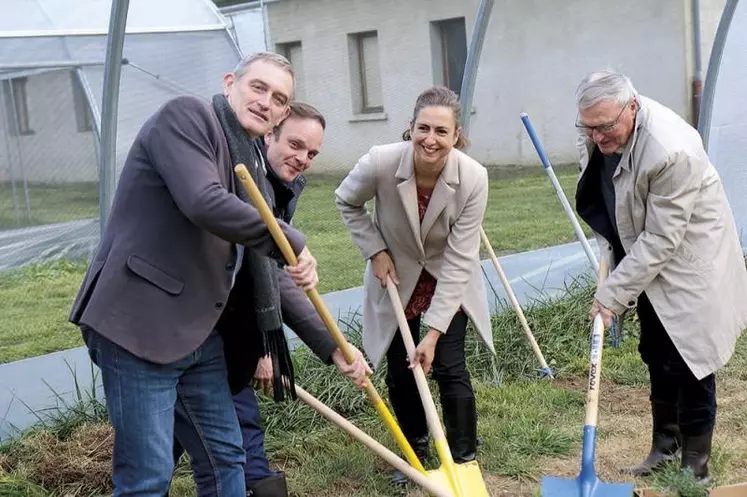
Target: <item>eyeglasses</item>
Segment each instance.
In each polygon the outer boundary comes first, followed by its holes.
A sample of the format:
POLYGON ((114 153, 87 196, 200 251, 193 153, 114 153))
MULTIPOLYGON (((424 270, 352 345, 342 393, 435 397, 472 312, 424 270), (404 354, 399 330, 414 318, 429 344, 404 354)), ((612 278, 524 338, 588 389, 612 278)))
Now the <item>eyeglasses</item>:
POLYGON ((632 100, 626 103, 623 107, 618 115, 615 120, 609 123, 604 124, 595 126, 588 126, 583 124, 578 121, 578 116, 577 116, 575 125, 578 130, 586 132, 588 135, 592 135, 594 131, 596 131, 603 134, 611 132, 615 128, 619 121, 623 113, 628 107, 631 104, 632 100))

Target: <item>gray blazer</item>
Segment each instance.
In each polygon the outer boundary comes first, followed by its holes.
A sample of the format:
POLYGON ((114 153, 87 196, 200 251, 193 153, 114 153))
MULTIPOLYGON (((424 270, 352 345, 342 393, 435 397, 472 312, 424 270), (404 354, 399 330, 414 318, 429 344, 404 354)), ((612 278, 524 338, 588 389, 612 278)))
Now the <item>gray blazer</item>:
MULTIPOLYGON (((267 255, 280 256, 267 228, 256 209, 235 196, 236 183, 226 138, 211 104, 193 97, 179 97, 165 104, 142 127, 131 148, 121 174, 111 212, 98 249, 87 271, 69 318, 72 323, 91 328, 138 357, 162 365, 181 359, 199 347, 213 329, 224 308, 230 291, 236 256, 235 244, 241 244, 267 255)), ((297 255, 305 245, 304 236, 281 221, 282 228, 297 255)))

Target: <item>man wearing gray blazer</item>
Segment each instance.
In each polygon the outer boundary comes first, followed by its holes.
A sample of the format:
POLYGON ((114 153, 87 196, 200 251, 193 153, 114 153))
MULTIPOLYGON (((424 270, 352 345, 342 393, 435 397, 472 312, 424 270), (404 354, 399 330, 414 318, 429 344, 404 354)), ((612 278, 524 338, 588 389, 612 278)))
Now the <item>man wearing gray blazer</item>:
MULTIPOLYGON (((279 252, 257 210, 239 198, 233 166, 241 157, 255 177, 257 165, 245 143, 267 132, 287 115, 294 88, 293 72, 286 58, 265 52, 246 58, 224 78, 224 94, 214 96, 212 104, 193 97, 179 97, 163 105, 142 127, 131 148, 122 171, 110 215, 98 249, 88 269, 69 318, 81 328, 92 359, 101 370, 109 415, 114 428, 113 478, 114 496, 162 497, 167 494, 173 467, 174 414, 176 403, 189 414, 189 430, 179 436, 186 449, 200 444, 212 459, 211 474, 194 476, 212 481, 222 496, 246 496, 242 439, 228 384, 222 332, 216 328, 241 265, 246 266, 256 254, 279 256, 279 252)), ((287 270, 295 283, 307 290, 317 283, 316 262, 305 246, 304 235, 280 222, 300 262, 287 270)))

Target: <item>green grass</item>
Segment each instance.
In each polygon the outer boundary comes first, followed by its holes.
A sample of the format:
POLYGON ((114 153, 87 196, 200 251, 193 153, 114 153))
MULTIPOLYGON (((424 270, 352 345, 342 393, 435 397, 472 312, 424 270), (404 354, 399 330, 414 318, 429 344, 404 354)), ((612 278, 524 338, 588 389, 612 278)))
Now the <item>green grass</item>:
MULTIPOLYGON (((80 335, 67 321, 67 316, 85 270, 84 264, 61 261, 0 273, 0 363, 8 362, 81 345, 80 335)), ((497 252, 502 254, 539 248, 574 240, 573 230, 542 167, 491 169, 490 199, 484 225, 492 244, 497 252)), ((296 226, 308 236, 308 245, 318 261, 320 278, 319 289, 322 293, 361 286, 364 263, 357 247, 353 244, 334 204, 334 190, 340 182, 340 176, 312 175, 300 202, 294 222, 296 226)), ((98 207, 95 186, 78 184, 66 187, 32 186, 32 212, 36 222, 50 223, 83 217, 95 217, 98 207)), ((568 196, 572 201, 575 190, 576 170, 572 167, 560 167, 555 170, 568 196)), ((10 194, 0 196, 0 229, 12 220, 11 198, 10 194)), ((2 184, 0 188, 9 188, 9 184, 2 184)))
MULTIPOLYGON (((499 255, 530 250, 575 241, 573 228, 547 175, 541 166, 515 169, 499 168, 489 169, 490 185, 489 202, 483 223, 484 228, 493 248, 499 255)), ((553 167, 570 205, 575 206, 575 196, 577 176, 577 167, 569 165, 553 167)), ((588 237, 591 231, 580 221, 588 237)))
POLYGON ((22 181, 15 183, 15 203, 14 205, 13 185, 9 182, 0 183, 0 230, 70 221, 80 219, 97 218, 99 210, 99 199, 98 184, 88 182, 57 184, 38 184, 32 183, 28 185, 29 210, 27 209, 26 198, 22 181))
POLYGON ((36 356, 82 345, 80 331, 66 320, 85 270, 85 265, 64 260, 54 262, 33 265, 0 274, 0 363, 36 356))
MULTIPOLYGON (((479 463, 484 476, 522 481, 537 489, 539 477, 547 473, 548 462, 560 459, 571 460, 575 471, 580 447, 585 400, 583 389, 563 387, 566 382, 583 384, 587 373, 589 325, 587 313, 593 283, 587 279, 573 282, 561 298, 548 299, 524 310, 544 353, 553 364, 560 381, 537 380, 536 365, 512 310, 506 309, 494 317, 493 327, 497 357, 490 357, 473 332, 468 335, 467 356, 478 401, 478 433, 485 441, 479 452, 479 463)), ((274 467, 286 470, 293 496, 311 495, 364 497, 406 495, 388 484, 390 468, 371 453, 300 402, 275 403, 260 396, 261 411, 267 433, 266 448, 274 467)), ((87 497, 107 492, 108 467, 104 458, 89 462, 95 452, 83 443, 98 445, 105 437, 104 415, 90 394, 77 394, 79 405, 66 414, 59 413, 58 424, 46 421, 46 430, 37 430, 0 447, 0 496, 14 497, 43 495, 87 497), (84 479, 75 470, 82 466, 88 468, 84 479)), ((304 348, 294 352, 297 383, 392 450, 399 453, 363 393, 354 390, 348 383, 304 348)), ((605 389, 612 384, 624 389, 640 385, 646 369, 636 354, 638 330, 636 319, 629 316, 625 323, 626 335, 622 347, 605 349, 605 389)), ((702 490, 673 466, 657 476, 643 481, 644 485, 681 490, 683 496, 702 496, 702 490)), ((718 479, 744 467, 747 459, 742 450, 716 445, 711 468, 718 479)), ((742 368, 747 358, 747 340, 740 340, 734 360, 721 376, 720 385, 727 386, 734 380, 741 380, 742 368)), ((195 493, 187 463, 183 460, 176 472, 172 497, 194 497, 195 493)), ((606 441, 625 436, 606 414, 602 419, 601 439, 606 441)), ((745 440, 747 434, 738 423, 719 424, 720 433, 729 433, 729 439, 745 440)), ((372 377, 375 386, 385 396, 384 367, 372 377)), ((360 345, 360 327, 356 321, 349 323, 351 342, 360 345)), ((647 405, 629 404, 628 409, 639 409, 645 417, 647 405)), ((426 467, 435 468, 439 462, 432 456, 426 467)))
MULTIPOLYGON (((580 431, 572 428, 580 423, 578 412, 583 409, 584 399, 582 393, 553 388, 552 382, 534 380, 532 358, 526 358, 526 345, 516 338, 522 336, 511 310, 506 310, 495 318, 494 329, 499 356, 494 360, 471 332, 467 348, 470 367, 476 389, 480 416, 479 431, 484 441, 480 463, 484 472, 497 475, 531 479, 537 472, 542 458, 569 454, 579 440, 580 431)), ((267 432, 266 447, 274 464, 287 470, 294 495, 353 495, 368 497, 397 494, 388 482, 388 468, 366 449, 300 402, 277 404, 265 397, 260 397, 261 410, 267 432), (332 487, 336 493, 324 493, 332 487)), ((334 374, 306 349, 302 348, 293 353, 299 384, 332 408, 393 450, 398 451, 364 395, 350 387, 346 379, 334 374)), ((45 430, 34 432, 0 449, 10 460, 4 465, 11 470, 9 477, 24 478, 26 483, 42 484, 37 474, 46 466, 38 453, 53 440, 75 437, 76 429, 101 420, 102 414, 89 395, 80 392, 77 396, 80 406, 59 415, 57 424, 45 419, 45 430)), ((543 346, 559 361, 586 349, 585 326, 576 329, 577 318, 569 310, 575 306, 576 310, 589 291, 579 283, 570 290, 573 294, 564 300, 547 301, 550 308, 532 307, 527 309, 527 316, 542 329, 543 346), (574 330, 569 340, 575 342, 571 348, 559 330, 574 330)), ((189 471, 183 466, 177 472, 174 495, 178 497, 194 496, 189 471)), ((371 379, 380 392, 386 393, 384 381, 385 367, 381 367, 371 379)), ((355 321, 349 323, 351 341, 360 347, 360 325, 355 321)), ((430 467, 437 467, 438 461, 433 457, 429 462, 430 467)), ((50 459, 57 457, 55 450, 48 450, 50 459)), ((92 481, 100 481, 100 476, 91 474, 92 481)), ((433 392, 437 394, 436 384, 431 384, 433 392)), ((46 488, 52 493, 61 488, 46 488)), ((68 488, 76 483, 67 481, 68 488)))

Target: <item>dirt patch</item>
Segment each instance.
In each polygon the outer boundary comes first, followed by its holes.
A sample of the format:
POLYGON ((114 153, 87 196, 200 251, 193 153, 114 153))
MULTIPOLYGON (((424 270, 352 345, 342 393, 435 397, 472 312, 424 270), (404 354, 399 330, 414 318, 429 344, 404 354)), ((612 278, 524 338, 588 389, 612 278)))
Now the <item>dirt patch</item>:
MULTIPOLYGON (((596 454, 596 471, 602 480, 608 482, 633 482, 638 487, 650 486, 652 480, 627 476, 620 470, 638 463, 646 456, 650 447, 651 419, 648 389, 616 385, 606 380, 602 385, 596 454)), ((714 453, 712 466, 715 470, 719 485, 747 481, 747 412, 744 407, 747 403, 747 382, 730 379, 719 381, 719 411, 714 444, 714 453)), ((516 479, 484 475, 491 497, 531 497, 540 484, 536 481, 520 481, 516 479)), ((571 478, 576 478, 580 469, 580 446, 564 458, 548 458, 541 462, 539 478, 544 475, 571 478)), ((556 380, 554 386, 584 393, 587 386, 584 378, 556 380)), ((578 413, 579 420, 571 429, 581 430, 584 417, 583 411, 578 413)), ((420 490, 409 492, 408 497, 426 497, 420 490)))
MULTIPOLYGON (((633 482, 638 486, 647 486, 651 480, 642 478, 635 479, 625 475, 621 470, 638 463, 644 458, 650 449, 651 419, 648 389, 616 385, 609 382, 602 382, 596 454, 596 471, 602 480, 610 482, 633 482)), ((718 402, 719 408, 715 437, 712 468, 716 470, 719 485, 747 480, 747 413, 744 408, 747 401, 747 383, 730 379, 719 382, 718 402)), ((551 458, 542 463, 543 474, 562 477, 575 477, 580 469, 580 447, 570 455, 563 458, 551 458)), ((559 387, 585 392, 586 384, 583 379, 554 382, 559 387)), ((583 413, 579 413, 579 429, 583 419, 583 413)))
POLYGON ((21 463, 30 481, 47 489, 54 489, 61 493, 81 493, 100 492, 105 489, 111 490, 111 463, 113 444, 113 434, 111 426, 103 424, 83 425, 74 431, 68 439, 61 441, 48 431, 41 430, 23 440, 18 448, 8 456, 3 465, 12 470, 21 463))

